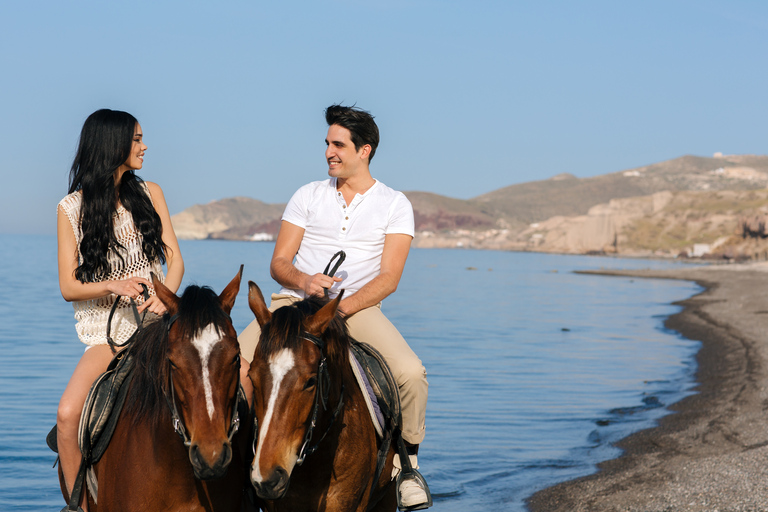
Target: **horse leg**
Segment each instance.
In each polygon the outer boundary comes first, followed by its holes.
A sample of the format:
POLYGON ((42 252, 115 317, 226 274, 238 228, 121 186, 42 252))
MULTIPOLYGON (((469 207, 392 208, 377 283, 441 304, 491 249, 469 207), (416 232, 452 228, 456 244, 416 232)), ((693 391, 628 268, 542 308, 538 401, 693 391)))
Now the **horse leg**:
POLYGON ((382 498, 368 509, 369 512, 394 512, 397 508, 397 501, 396 488, 393 482, 388 488, 382 498))

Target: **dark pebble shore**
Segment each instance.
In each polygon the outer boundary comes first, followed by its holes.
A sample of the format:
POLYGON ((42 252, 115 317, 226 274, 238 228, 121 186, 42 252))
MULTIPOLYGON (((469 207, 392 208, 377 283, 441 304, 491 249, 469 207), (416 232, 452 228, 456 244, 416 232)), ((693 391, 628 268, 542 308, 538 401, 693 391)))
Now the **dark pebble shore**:
POLYGON ((696 393, 669 407, 673 413, 663 418, 656 427, 635 433, 616 444, 625 452, 620 457, 600 464, 597 473, 539 491, 528 500, 531 512, 615 512, 725 512, 768 511, 768 358, 768 264, 714 266, 668 270, 609 271, 589 272, 607 275, 690 280, 699 283, 706 291, 679 303, 684 309, 666 320, 665 325, 690 339, 700 341, 702 346, 697 356, 696 393))

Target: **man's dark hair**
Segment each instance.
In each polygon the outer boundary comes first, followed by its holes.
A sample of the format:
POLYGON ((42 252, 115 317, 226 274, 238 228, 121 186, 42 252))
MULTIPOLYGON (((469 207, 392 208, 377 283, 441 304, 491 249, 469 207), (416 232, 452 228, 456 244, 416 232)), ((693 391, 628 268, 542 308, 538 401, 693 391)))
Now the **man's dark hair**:
POLYGON ((369 156, 369 164, 373 157, 379 143, 379 131, 372 115, 368 112, 353 106, 349 107, 336 104, 329 107, 325 110, 325 116, 328 126, 337 125, 342 126, 351 132, 351 139, 357 152, 366 144, 370 145, 371 149, 369 156))

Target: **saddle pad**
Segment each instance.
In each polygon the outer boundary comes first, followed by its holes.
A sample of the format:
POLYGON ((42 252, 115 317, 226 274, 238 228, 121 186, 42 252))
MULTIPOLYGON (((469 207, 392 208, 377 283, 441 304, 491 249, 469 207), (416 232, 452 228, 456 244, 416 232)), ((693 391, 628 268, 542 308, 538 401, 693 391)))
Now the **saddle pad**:
MULTIPOLYGON (((401 426, 400 399, 397 385, 382 355, 368 344, 354 341, 350 346, 353 359, 364 371, 359 373, 364 374, 367 378, 368 385, 371 389, 377 405, 383 419, 383 432, 391 432, 401 426)), ((361 388, 365 391, 365 384, 361 384, 361 388)), ((356 364, 351 363, 354 372, 356 364)), ((371 408, 374 414, 375 410, 371 408)))
POLYGON ((385 421, 377 400, 367 376, 359 362, 350 349, 350 364, 358 384, 363 392, 364 399, 374 425, 378 437, 383 439, 383 430, 385 426, 385 421))

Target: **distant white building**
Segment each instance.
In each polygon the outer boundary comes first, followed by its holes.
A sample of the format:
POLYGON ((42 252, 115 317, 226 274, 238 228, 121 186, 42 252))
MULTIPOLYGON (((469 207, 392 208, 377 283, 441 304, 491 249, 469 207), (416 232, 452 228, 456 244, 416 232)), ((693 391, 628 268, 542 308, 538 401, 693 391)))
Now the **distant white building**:
POLYGON ((710 244, 694 244, 692 254, 693 257, 701 257, 710 253, 711 248, 710 244))

